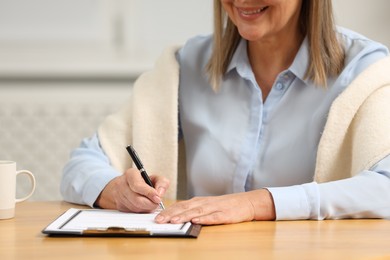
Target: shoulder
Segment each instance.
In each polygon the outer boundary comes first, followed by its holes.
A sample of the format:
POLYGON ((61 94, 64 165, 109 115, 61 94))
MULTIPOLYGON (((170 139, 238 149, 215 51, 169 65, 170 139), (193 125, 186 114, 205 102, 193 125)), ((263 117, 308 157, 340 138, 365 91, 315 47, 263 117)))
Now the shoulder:
POLYGON ((387 47, 380 43, 370 39, 358 33, 348 29, 342 27, 338 27, 337 32, 341 41, 345 54, 345 69, 351 73, 355 75, 359 74, 368 67, 372 64, 381 59, 389 55, 389 51, 387 47))
POLYGON ((337 27, 337 33, 344 50, 345 54, 344 68, 338 78, 338 81, 341 85, 344 88, 348 86, 364 71, 373 64, 389 55, 389 51, 387 47, 380 43, 370 39, 358 33, 348 29, 341 27, 337 27))
POLYGON ((388 48, 384 45, 371 39, 370 39, 363 35, 349 29, 341 27, 337 27, 337 33, 340 39, 345 51, 347 58, 351 59, 355 56, 361 54, 366 54, 372 52, 379 52, 383 54, 388 54, 388 48))
POLYGON ((204 67, 207 63, 211 54, 212 48, 212 35, 199 35, 189 39, 179 51, 178 54, 178 60, 181 67, 185 66, 196 67, 199 69, 204 67))

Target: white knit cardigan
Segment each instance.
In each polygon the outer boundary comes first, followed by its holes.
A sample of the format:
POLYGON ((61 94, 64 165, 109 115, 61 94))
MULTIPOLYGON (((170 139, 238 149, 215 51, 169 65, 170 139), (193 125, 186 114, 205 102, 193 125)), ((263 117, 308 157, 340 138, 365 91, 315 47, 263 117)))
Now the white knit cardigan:
MULTIPOLYGON (((178 192, 183 193, 186 185, 181 176, 185 175, 185 169, 179 155, 178 130, 178 102, 179 66, 175 57, 176 46, 166 50, 157 62, 154 69, 140 76, 134 85, 132 94, 129 101, 118 112, 107 117, 98 129, 98 133, 102 147, 110 159, 113 167, 121 173, 133 164, 125 148, 129 144, 133 144, 149 172, 164 175, 172 181, 166 195, 167 199, 176 199, 178 192)), ((324 130, 318 148, 314 180, 320 183, 351 177, 363 170, 368 169, 378 161, 390 153, 390 56, 372 65, 357 77, 353 82, 332 104, 324 130)), ((185 153, 180 147, 180 154, 185 153)))

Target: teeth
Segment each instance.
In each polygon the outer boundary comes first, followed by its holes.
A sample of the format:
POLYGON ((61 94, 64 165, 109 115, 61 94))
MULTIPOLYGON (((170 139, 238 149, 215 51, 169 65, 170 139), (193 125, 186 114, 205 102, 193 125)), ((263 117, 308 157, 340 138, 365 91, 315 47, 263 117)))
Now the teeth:
POLYGON ((265 7, 263 7, 256 10, 252 10, 248 11, 242 10, 241 12, 246 15, 251 15, 259 13, 267 8, 267 6, 265 7))

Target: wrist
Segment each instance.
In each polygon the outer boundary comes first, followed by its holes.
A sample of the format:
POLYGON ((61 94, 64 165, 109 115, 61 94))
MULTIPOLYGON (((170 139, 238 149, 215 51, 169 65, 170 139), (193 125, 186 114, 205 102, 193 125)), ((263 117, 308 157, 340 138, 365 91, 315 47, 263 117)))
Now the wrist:
POLYGON ((106 185, 97 198, 94 204, 94 206, 106 209, 116 209, 116 204, 114 200, 114 196, 112 193, 113 190, 116 190, 112 187, 115 186, 115 183, 114 183, 117 178, 115 178, 112 180, 106 185))
POLYGON ((276 214, 275 207, 272 195, 267 189, 261 189, 259 190, 253 191, 255 196, 252 203, 254 207, 254 220, 275 220, 276 218, 276 214))

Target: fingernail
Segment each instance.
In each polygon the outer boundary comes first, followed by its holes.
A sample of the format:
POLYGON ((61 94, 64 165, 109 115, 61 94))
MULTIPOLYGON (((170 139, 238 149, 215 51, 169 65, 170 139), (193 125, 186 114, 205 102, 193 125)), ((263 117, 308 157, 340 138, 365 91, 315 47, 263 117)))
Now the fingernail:
POLYGON ((155 203, 160 203, 161 201, 160 197, 159 196, 155 196, 154 195, 153 200, 155 203))
POLYGON ((195 218, 191 220, 191 222, 196 224, 199 223, 200 219, 199 218, 195 218))
POLYGON ((165 190, 165 189, 161 187, 160 188, 159 187, 157 191, 160 197, 161 196, 162 196, 165 190))
POLYGON ((164 221, 164 217, 161 215, 157 215, 155 219, 156 222, 163 222, 164 221))
POLYGON ((181 217, 176 217, 178 216, 174 217, 171 219, 171 223, 174 223, 179 222, 180 218, 181 217))

